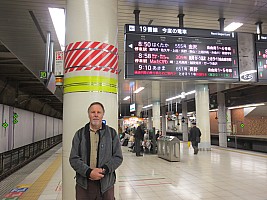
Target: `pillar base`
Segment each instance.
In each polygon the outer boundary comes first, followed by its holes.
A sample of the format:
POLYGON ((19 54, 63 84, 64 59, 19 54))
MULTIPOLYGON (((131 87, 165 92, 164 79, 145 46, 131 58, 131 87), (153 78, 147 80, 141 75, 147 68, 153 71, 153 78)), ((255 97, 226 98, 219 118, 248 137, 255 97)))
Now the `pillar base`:
POLYGON ((199 143, 198 147, 200 151, 210 151, 211 150, 211 146, 209 142, 203 142, 199 143))
POLYGON ((227 147, 227 133, 219 133, 219 146, 222 147, 227 147))

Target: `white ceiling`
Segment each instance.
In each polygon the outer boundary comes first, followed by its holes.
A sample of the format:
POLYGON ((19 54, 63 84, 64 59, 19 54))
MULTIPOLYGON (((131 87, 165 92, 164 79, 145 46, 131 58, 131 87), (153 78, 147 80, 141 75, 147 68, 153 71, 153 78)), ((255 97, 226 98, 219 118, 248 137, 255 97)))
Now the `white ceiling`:
MULTIPOLYGON (((119 76, 119 102, 123 104, 126 102, 121 100, 126 96, 130 95, 130 82, 134 83, 135 87, 144 86, 144 90, 135 96, 138 104, 146 105, 151 103, 152 90, 151 87, 151 81, 143 80, 133 81, 135 80, 124 80, 124 65, 123 61, 124 37, 124 24, 131 24, 135 23, 135 18, 133 12, 136 8, 140 10, 140 24, 148 24, 150 20, 153 20, 152 25, 171 26, 179 26, 177 14, 185 14, 184 21, 184 27, 192 28, 215 29, 219 29, 219 25, 218 18, 225 17, 225 26, 234 20, 245 23, 238 31, 256 33, 256 27, 255 22, 262 21, 263 33, 267 33, 267 0, 118 0, 118 29, 119 69, 121 69, 119 76)), ((40 25, 42 31, 45 35, 49 30, 55 43, 55 50, 60 50, 53 26, 48 11, 47 7, 66 7, 66 0, 0 0, 0 41, 28 68, 38 77, 39 69, 43 69, 45 50, 45 44, 28 11, 32 11, 40 25)), ((195 83, 174 81, 161 81, 161 103, 165 105, 165 99, 178 94, 184 91, 186 92, 193 89, 195 83)), ((216 84, 211 84, 210 89, 216 92, 216 84)), ((126 103, 130 103, 129 99, 126 103)))

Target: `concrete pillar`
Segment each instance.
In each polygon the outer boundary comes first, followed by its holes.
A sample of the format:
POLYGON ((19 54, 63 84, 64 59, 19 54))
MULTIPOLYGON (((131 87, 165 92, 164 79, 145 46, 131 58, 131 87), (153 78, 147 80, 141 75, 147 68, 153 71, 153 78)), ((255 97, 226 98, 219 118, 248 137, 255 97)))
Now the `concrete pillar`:
POLYGON ((226 112, 225 101, 225 97, 224 93, 220 92, 217 93, 218 111, 218 121, 219 139, 219 146, 223 147, 227 147, 227 139, 226 122, 226 112))
POLYGON ((195 95, 196 107, 196 119, 197 125, 200 129, 202 133, 201 139, 201 143, 199 143, 199 149, 202 150, 209 150, 211 149, 210 138, 210 127, 209 108, 209 92, 208 85, 205 84, 201 85, 196 85, 195 87, 196 91, 195 95))
MULTIPOLYGON (((89 0, 79 1, 67 0, 66 23, 66 37, 65 62, 64 87, 63 118, 63 188, 62 199, 67 200, 71 200, 75 199, 75 172, 70 166, 68 158, 69 157, 72 139, 76 131, 83 126, 89 121, 87 111, 88 106, 95 101, 101 102, 104 106, 106 111, 103 119, 106 120, 106 123, 117 130, 118 122, 118 105, 117 101, 118 81, 117 27, 117 0, 112 0, 108 1, 102 0, 89 0)), ((118 187, 115 185, 115 195, 118 199, 118 187)))
POLYGON ((143 105, 141 104, 137 104, 136 115, 138 117, 140 117, 140 114, 142 110, 143 105))
POLYGON ((182 117, 184 117, 184 122, 185 123, 181 122, 182 128, 183 137, 183 141, 188 141, 188 125, 187 110, 187 102, 183 101, 182 102, 182 117))
POLYGON ((166 135, 166 126, 167 124, 166 119, 167 121, 166 116, 166 110, 164 106, 162 109, 162 121, 161 119, 162 123, 162 135, 166 135))
POLYGON ((232 133, 232 129, 231 114, 231 110, 227 109, 226 112, 226 129, 227 135, 231 135, 232 133))
POLYGON ((150 130, 153 128, 152 115, 151 110, 146 111, 148 112, 148 116, 147 119, 148 117, 147 124, 147 129, 150 130))
POLYGON ((161 130, 160 125, 160 102, 154 102, 153 105, 153 110, 152 108, 153 112, 152 110, 153 114, 153 128, 154 126, 156 130, 161 130))
POLYGON ((160 130, 160 82, 158 81, 152 81, 152 101, 153 105, 152 109, 153 115, 153 128, 154 126, 156 130, 160 130))

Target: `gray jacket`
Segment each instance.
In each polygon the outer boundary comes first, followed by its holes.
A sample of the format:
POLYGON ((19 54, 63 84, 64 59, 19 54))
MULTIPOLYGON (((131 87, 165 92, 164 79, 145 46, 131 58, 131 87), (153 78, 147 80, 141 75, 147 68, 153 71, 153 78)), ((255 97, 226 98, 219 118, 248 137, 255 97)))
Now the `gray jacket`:
MULTIPOLYGON (((118 135, 114 129, 102 123, 102 129, 99 130, 99 141, 97 157, 97 167, 106 169, 105 176, 100 181, 101 189, 102 194, 103 193, 113 186, 116 180, 116 176, 115 171, 121 164, 123 160, 120 141, 118 135)), ((89 123, 82 128, 77 131, 73 137, 72 146, 69 159, 70 164, 76 172, 76 183, 85 189, 87 189, 87 182, 90 174, 92 170, 90 167, 90 153, 91 149, 89 131, 89 123)))

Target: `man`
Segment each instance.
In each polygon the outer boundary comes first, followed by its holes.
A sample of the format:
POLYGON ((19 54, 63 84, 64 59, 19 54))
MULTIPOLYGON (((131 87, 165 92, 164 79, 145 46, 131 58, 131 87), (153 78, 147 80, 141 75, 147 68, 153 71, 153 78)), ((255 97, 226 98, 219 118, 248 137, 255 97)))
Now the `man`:
POLYGON ((193 126, 190 130, 189 135, 189 139, 191 142, 194 150, 194 154, 197 154, 198 152, 198 143, 200 143, 201 132, 199 128, 197 126, 196 128, 196 123, 192 123, 192 127, 193 126))
POLYGON ((90 122, 76 132, 73 138, 71 151, 69 159, 70 164, 76 172, 76 200, 82 200, 84 199, 89 200, 114 200, 114 184, 116 180, 115 170, 121 165, 123 159, 120 142, 118 135, 114 129, 102 123, 105 110, 103 105, 98 102, 93 102, 88 109, 88 113, 90 122))
POLYGON ((142 125, 139 125, 136 130, 134 134, 136 135, 134 135, 135 139, 135 146, 136 156, 142 156, 141 153, 141 148, 140 144, 142 139, 143 141, 144 133, 144 132, 141 126, 142 125))

